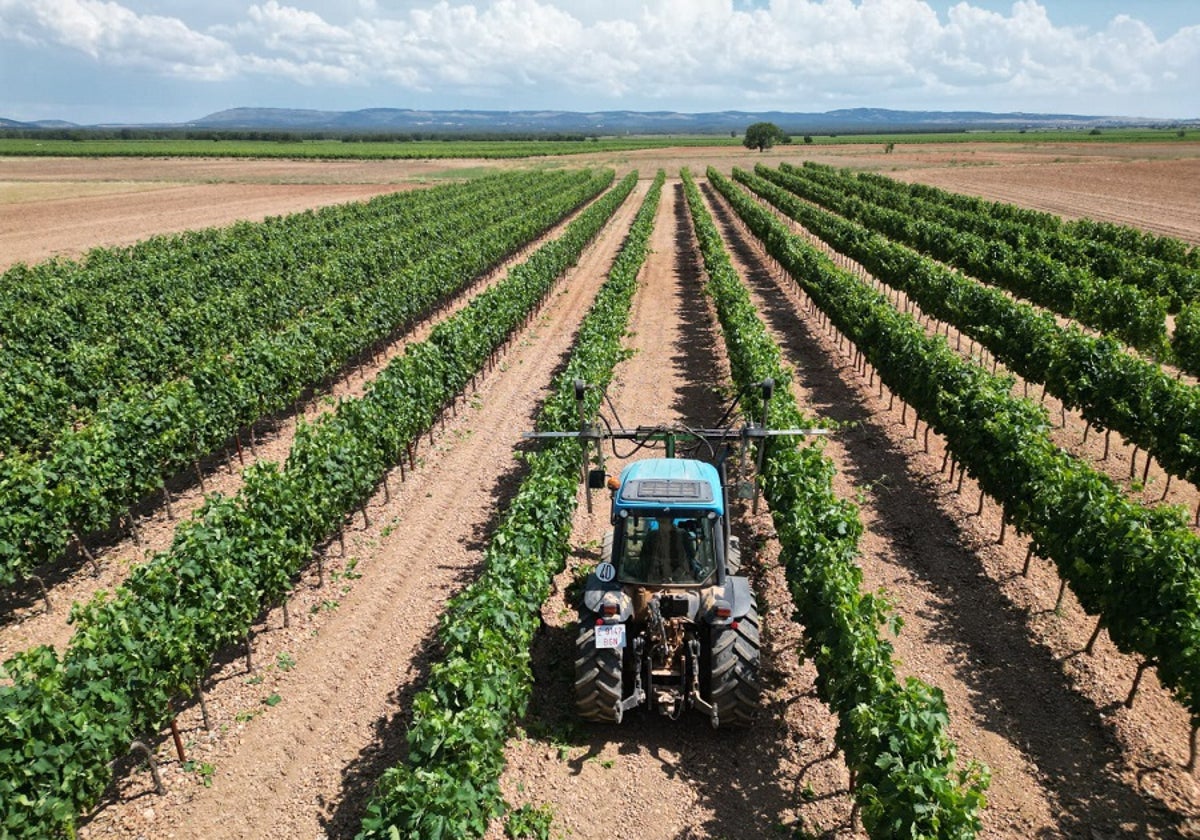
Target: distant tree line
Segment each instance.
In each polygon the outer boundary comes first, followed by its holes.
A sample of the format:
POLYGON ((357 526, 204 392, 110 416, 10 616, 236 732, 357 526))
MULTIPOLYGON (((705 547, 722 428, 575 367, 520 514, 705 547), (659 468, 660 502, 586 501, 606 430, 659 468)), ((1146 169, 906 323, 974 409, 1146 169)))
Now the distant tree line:
POLYGON ((571 132, 430 131, 406 132, 374 130, 210 129, 200 128, 154 128, 4 127, 0 129, 0 138, 17 139, 83 141, 108 140, 185 140, 287 142, 300 142, 317 140, 350 142, 495 141, 585 142, 599 140, 598 136, 571 132))

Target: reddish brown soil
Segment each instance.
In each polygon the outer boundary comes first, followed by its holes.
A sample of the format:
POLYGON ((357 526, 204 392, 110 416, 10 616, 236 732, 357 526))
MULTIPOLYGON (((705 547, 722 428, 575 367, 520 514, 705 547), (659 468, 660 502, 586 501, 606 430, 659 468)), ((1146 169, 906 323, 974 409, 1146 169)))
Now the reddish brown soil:
POLYGON ((151 233, 166 233, 224 225, 236 220, 259 221, 266 217, 327 205, 366 199, 403 188, 397 185, 281 185, 277 184, 217 185, 131 186, 129 192, 40 201, 0 204, 0 251, 7 266, 14 262, 36 263, 54 257, 76 258, 92 247, 129 245, 146 238, 151 233))
POLYGON ((899 171, 886 173, 904 180, 921 182, 953 191, 974 194, 992 200, 1021 205, 1072 218, 1086 217, 1126 225, 1140 226, 1150 231, 1196 243, 1200 241, 1200 159, 1189 160, 1065 163, 1057 162, 929 170, 899 171))
MULTIPOLYGON (((1103 635, 1094 656, 1080 653, 1093 627, 1069 596, 1056 613, 1057 576, 1037 558, 1028 577, 1020 575, 1026 544, 1012 533, 998 546, 999 516, 992 502, 977 516, 978 490, 967 480, 960 495, 941 472, 942 442, 913 435, 912 414, 860 376, 715 199, 711 201, 740 268, 796 374, 794 395, 814 413, 849 423, 825 448, 839 466, 838 491, 863 503, 862 561, 868 587, 884 586, 906 624, 896 642, 899 669, 945 689, 961 758, 986 761, 994 779, 984 823, 985 837, 1200 836, 1200 790, 1186 771, 1188 720, 1149 674, 1131 710, 1122 706, 1137 663, 1117 653, 1103 635)), ((369 526, 357 515, 345 534, 353 571, 333 543, 323 585, 306 575, 290 604, 290 629, 273 609, 254 639, 255 674, 245 674, 239 651, 230 651, 206 684, 213 728, 206 731, 194 706, 179 717, 190 758, 211 767, 211 788, 173 759, 169 738, 159 740, 169 794, 155 797, 145 773, 121 767, 121 781, 80 834, 89 837, 353 837, 371 781, 401 756, 409 704, 427 672, 436 616, 446 598, 472 577, 488 535, 520 473, 511 456, 637 208, 633 198, 533 326, 421 452, 417 470, 369 504, 369 526)), ((862 836, 851 823, 845 766, 832 747, 833 719, 812 693, 812 667, 797 662, 797 639, 768 518, 739 509, 737 525, 766 617, 766 691, 761 719, 749 732, 713 731, 698 715, 673 722, 636 714, 619 728, 582 726, 571 715, 570 574, 564 574, 543 612, 548 625, 533 649, 538 688, 522 736, 511 740, 505 790, 512 801, 550 804, 558 831, 572 837, 862 836)), ((709 421, 729 375, 675 181, 664 192, 629 335, 634 355, 620 366, 612 393, 623 423, 709 421)), ((622 168, 741 166, 824 155, 825 162, 939 171, 971 150, 840 147, 841 151, 796 148, 759 155, 733 149, 637 153, 567 163, 607 163, 622 168)), ((1044 162, 1080 176, 1107 167, 1156 180, 1184 162, 1123 160, 1113 150, 1072 150, 1104 161, 1044 162)), ((605 500, 596 496, 598 513, 576 517, 574 565, 595 562, 605 500)), ((222 173, 209 198, 258 189, 253 162, 212 163, 222 173)), ((343 178, 316 161, 291 164, 287 176, 266 161, 267 178, 343 178)), ((60 253, 109 242, 40 230, 42 247, 60 253)), ((977 149, 1016 170, 1048 157, 1045 151, 977 149)), ((88 213, 68 201, 47 199, 45 212, 61 211, 61 231, 72 231, 88 213)), ((122 232, 159 233, 161 218, 149 214, 125 221, 122 232)), ((191 209, 225 223, 239 216, 237 206, 191 209)), ((1137 183, 1087 187, 1100 196, 1137 193, 1137 183)), ((186 180, 153 164, 155 174, 137 186, 186 180)), ((1099 463, 1101 436, 1093 434, 1079 452, 1099 463)), ((1114 443, 1113 472, 1128 471, 1128 451, 1114 443)), ((1082 438, 1082 424, 1069 416, 1063 443, 1082 438)), ((1152 229, 1149 205, 1137 204, 1131 215, 1152 229)), ((438 162, 416 173, 419 178, 464 164, 438 162)), ((188 192, 170 187, 138 195, 178 194, 186 211, 188 192)), ((0 237, 32 215, 4 217, 0 237)), ((80 180, 90 161, 58 174, 80 180)))

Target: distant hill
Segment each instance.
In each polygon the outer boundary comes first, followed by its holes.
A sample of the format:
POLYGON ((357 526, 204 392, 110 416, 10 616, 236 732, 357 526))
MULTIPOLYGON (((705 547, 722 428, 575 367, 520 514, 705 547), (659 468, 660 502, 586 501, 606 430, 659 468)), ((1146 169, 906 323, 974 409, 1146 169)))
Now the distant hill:
POLYGON ((70 122, 58 120, 46 120, 22 122, 4 118, 0 118, 0 129, 6 128, 11 129, 28 129, 51 128, 59 129, 66 128, 76 128, 80 126, 70 122))
POLYGON ((752 122, 771 121, 791 135, 990 130, 1200 125, 1200 121, 1068 114, 996 113, 977 111, 908 111, 872 108, 843 109, 817 113, 772 111, 760 112, 732 111, 693 113, 666 111, 608 111, 582 112, 553 110, 501 111, 471 110, 423 110, 383 108, 343 111, 241 107, 221 111, 184 123, 79 125, 55 119, 23 122, 0 118, 0 130, 152 128, 162 130, 263 131, 436 134, 573 134, 596 135, 648 134, 739 134, 752 122))
POLYGON ((1003 113, 956 111, 906 111, 866 108, 836 110, 822 113, 729 111, 701 113, 618 111, 581 112, 563 111, 491 111, 469 110, 436 111, 378 108, 344 112, 267 108, 235 108, 215 113, 186 124, 190 127, 220 129, 263 129, 431 132, 571 132, 591 134, 719 134, 742 130, 752 122, 771 121, 789 133, 859 133, 868 132, 1100 127, 1157 124, 1170 121, 1131 118, 1061 114, 1003 113))

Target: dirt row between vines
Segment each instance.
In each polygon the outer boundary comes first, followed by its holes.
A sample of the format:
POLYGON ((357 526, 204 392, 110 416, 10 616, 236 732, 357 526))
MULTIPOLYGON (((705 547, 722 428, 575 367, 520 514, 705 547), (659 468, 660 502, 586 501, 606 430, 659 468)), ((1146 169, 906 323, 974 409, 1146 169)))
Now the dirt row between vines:
POLYGON ((403 484, 394 469, 387 494, 380 492, 367 504, 369 526, 359 514, 344 533, 348 557, 340 559, 336 539, 328 551, 335 561, 325 574, 332 586, 314 590, 315 570, 306 572, 290 602, 291 626, 283 629, 281 609, 271 610, 253 635, 255 673, 248 673, 240 651, 229 651, 205 685, 213 729, 205 731, 198 706, 191 705, 178 716, 192 766, 180 765, 168 737, 159 744, 168 794, 156 797, 145 772, 122 773, 112 795, 80 832, 85 837, 242 837, 301 838, 354 836, 369 789, 382 771, 399 760, 412 693, 420 686, 435 651, 434 632, 446 599, 474 577, 487 539, 521 471, 515 453, 571 343, 576 330, 629 227, 643 183, 569 273, 530 328, 517 337, 496 368, 434 435, 435 445, 419 448, 417 465, 403 484))
POLYGON ((239 441, 201 463, 199 475, 189 472, 174 477, 168 484, 171 499, 148 499, 138 506, 136 531, 123 538, 104 543, 95 538, 88 539, 94 564, 79 555, 56 564, 43 574, 51 607, 48 611, 41 590, 32 581, 0 598, 0 661, 34 645, 45 644, 64 649, 75 629, 68 623, 71 605, 88 601, 98 592, 111 592, 123 582, 136 566, 170 547, 177 525, 195 514, 209 494, 235 495, 242 487, 244 470, 260 461, 283 464, 293 444, 298 421, 311 423, 335 408, 338 400, 358 398, 380 371, 412 345, 426 339, 435 326, 467 306, 474 297, 502 280, 511 267, 521 262, 543 244, 560 234, 581 211, 582 206, 551 227, 547 232, 469 284, 450 301, 407 330, 401 330, 370 358, 349 367, 333 380, 317 387, 302 403, 289 411, 260 421, 251 432, 242 431, 239 441))
MULTIPOLYGON (((775 560, 777 551, 766 515, 753 516, 739 503, 734 529, 742 540, 744 565, 752 570, 766 627, 763 663, 765 690, 763 716, 751 730, 712 729, 707 718, 691 711, 676 722, 641 709, 630 712, 620 726, 583 725, 575 715, 573 691, 576 611, 570 584, 582 569, 598 561, 599 541, 608 527, 608 493, 595 493, 593 514, 580 505, 573 527, 574 556, 543 609, 544 628, 534 646, 535 698, 521 737, 510 741, 502 787, 512 805, 547 803, 553 810, 556 830, 572 838, 640 837, 644 840, 772 835, 780 821, 793 822, 802 787, 811 783, 819 821, 828 826, 848 823, 850 811, 845 767, 832 753, 833 718, 811 693, 813 673, 800 667, 795 654, 799 629, 788 619, 790 598, 775 560)), ((640 275, 628 333, 629 359, 619 364, 608 392, 615 409, 602 412, 625 427, 660 424, 715 425, 724 411, 731 380, 716 317, 703 290, 704 279, 678 179, 667 182, 651 239, 652 251, 640 275)), ((614 476, 628 460, 607 451, 606 470, 614 476)), ((504 836, 498 823, 487 836, 496 840, 504 836)), ((618 444, 618 454, 628 454, 633 444, 618 444)))

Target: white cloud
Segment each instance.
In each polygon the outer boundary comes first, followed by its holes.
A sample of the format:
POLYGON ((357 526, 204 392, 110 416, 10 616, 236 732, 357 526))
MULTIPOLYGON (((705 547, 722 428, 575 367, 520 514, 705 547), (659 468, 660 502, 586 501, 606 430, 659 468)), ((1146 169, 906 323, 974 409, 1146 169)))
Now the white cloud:
POLYGON ((89 56, 102 65, 138 68, 165 75, 207 80, 231 78, 236 72, 236 56, 227 44, 216 38, 194 31, 177 18, 155 15, 138 15, 118 3, 98 0, 35 0, 31 2, 0 0, 0 37, 13 37, 27 44, 51 43, 75 49, 89 56))
POLYGON ((294 81, 313 86, 338 86, 389 95, 426 92, 454 100, 466 97, 515 108, 535 99, 582 110, 598 107, 679 108, 777 107, 797 110, 854 105, 1053 109, 1111 113, 1114 102, 1178 101, 1191 95, 1188 79, 1200 77, 1200 26, 1182 28, 1163 41, 1135 17, 1120 14, 1099 30, 1056 25, 1045 5, 1033 0, 1017 0, 1006 15, 959 2, 942 19, 924 0, 772 0, 765 6, 727 0, 621 0, 600 4, 586 0, 434 0, 402 3, 365 0, 340 5, 317 0, 268 0, 242 8, 222 24, 195 29, 178 18, 135 12, 117 2, 94 0, 0 0, 0 37, 68 47, 92 57, 98 65, 133 66, 177 78, 294 81))

